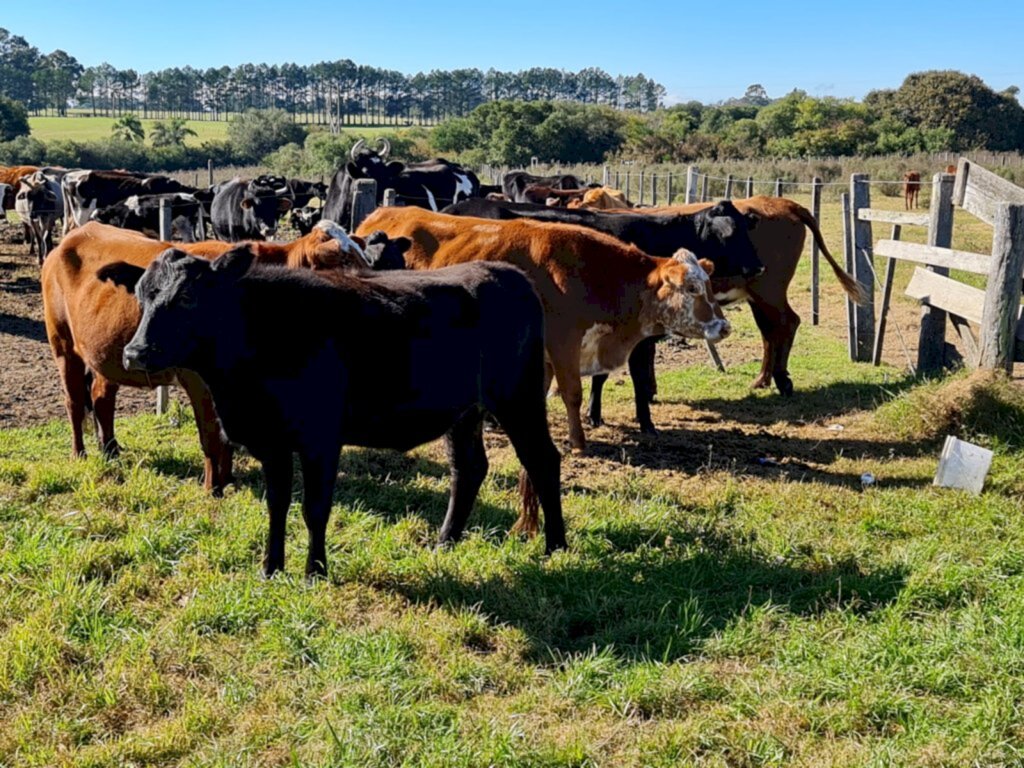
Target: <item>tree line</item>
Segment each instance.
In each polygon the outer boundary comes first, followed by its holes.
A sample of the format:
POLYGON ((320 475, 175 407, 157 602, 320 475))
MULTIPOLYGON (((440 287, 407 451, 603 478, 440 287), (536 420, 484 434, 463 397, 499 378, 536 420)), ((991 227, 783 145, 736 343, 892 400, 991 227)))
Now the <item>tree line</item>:
POLYGON ((471 68, 412 74, 357 64, 349 59, 313 64, 248 64, 200 69, 185 66, 144 73, 131 69, 118 69, 107 63, 84 68, 72 55, 60 49, 45 55, 23 38, 0 28, 0 94, 22 103, 31 113, 65 115, 71 102, 88 113, 114 117, 130 113, 148 117, 178 117, 201 120, 226 120, 232 115, 252 109, 278 109, 287 112, 297 122, 335 126, 370 123, 380 125, 434 125, 452 117, 464 116, 485 102, 499 100, 556 100, 605 105, 614 109, 650 112, 663 105, 665 88, 643 74, 614 76, 598 68, 588 68, 575 72, 537 66, 517 73, 471 68))

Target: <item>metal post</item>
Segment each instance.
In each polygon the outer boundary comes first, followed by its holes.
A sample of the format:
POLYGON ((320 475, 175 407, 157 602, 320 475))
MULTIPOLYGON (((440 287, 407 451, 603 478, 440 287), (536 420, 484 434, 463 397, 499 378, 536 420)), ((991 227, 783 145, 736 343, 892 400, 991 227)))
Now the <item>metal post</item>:
POLYGON ((685 203, 689 204, 697 202, 699 170, 697 166, 689 166, 687 172, 686 192, 685 203))
POLYGON ((702 175, 701 187, 701 191, 700 196, 701 202, 706 202, 709 198, 709 178, 707 174, 702 175))
POLYGON ((644 202, 644 171, 642 168, 639 172, 638 181, 638 205, 643 206, 644 202))
POLYGON ((745 197, 749 198, 754 196, 754 181, 752 177, 748 176, 746 182, 746 192, 745 197))
POLYGON ((725 186, 725 190, 724 199, 731 199, 733 191, 734 178, 732 174, 727 174, 725 186))
POLYGON ((392 207, 396 205, 397 201, 397 192, 392 187, 384 190, 382 205, 385 207, 392 207))
POLYGON ((775 184, 774 197, 783 197, 783 181, 781 178, 777 178, 775 184))

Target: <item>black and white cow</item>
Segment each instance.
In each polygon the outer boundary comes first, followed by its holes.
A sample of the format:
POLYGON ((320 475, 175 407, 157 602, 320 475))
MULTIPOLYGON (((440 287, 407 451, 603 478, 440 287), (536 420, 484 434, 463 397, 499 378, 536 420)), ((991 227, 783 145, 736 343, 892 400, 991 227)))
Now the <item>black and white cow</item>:
POLYGON ((206 240, 202 205, 195 195, 184 193, 170 193, 158 195, 133 195, 126 200, 93 212, 91 219, 115 226, 140 232, 151 238, 160 239, 160 225, 159 214, 161 202, 167 200, 171 205, 171 220, 172 238, 188 243, 206 240))
POLYGON ((125 200, 134 195, 148 195, 172 193, 196 193, 196 189, 168 177, 126 171, 81 170, 66 172, 61 183, 64 199, 64 233, 77 226, 81 226, 92 217, 93 212, 125 200))
POLYGON ((460 200, 479 196, 480 184, 476 175, 449 161, 437 158, 420 163, 405 164, 397 161, 387 162, 391 144, 382 137, 379 151, 368 148, 363 140, 359 140, 350 151, 350 162, 336 172, 331 181, 323 213, 325 219, 350 223, 355 180, 367 178, 377 181, 377 204, 382 203, 385 189, 394 189, 402 204, 437 210, 460 200))
POLYGON ((512 202, 521 203, 536 202, 526 194, 526 190, 532 186, 544 187, 556 190, 583 190, 585 186, 579 178, 571 174, 565 174, 549 176, 536 176, 524 171, 513 171, 506 174, 502 180, 502 189, 506 197, 512 202))
POLYGON ((251 180, 237 178, 217 186, 211 206, 211 217, 214 233, 217 239, 231 242, 272 239, 277 231, 279 217, 291 209, 293 204, 287 182, 283 177, 261 176, 251 180))
POLYGON ((63 201, 60 181, 61 171, 53 169, 43 168, 21 179, 15 194, 15 210, 25 226, 30 238, 30 251, 35 250, 40 265, 53 248, 53 230, 57 219, 63 215, 63 201))

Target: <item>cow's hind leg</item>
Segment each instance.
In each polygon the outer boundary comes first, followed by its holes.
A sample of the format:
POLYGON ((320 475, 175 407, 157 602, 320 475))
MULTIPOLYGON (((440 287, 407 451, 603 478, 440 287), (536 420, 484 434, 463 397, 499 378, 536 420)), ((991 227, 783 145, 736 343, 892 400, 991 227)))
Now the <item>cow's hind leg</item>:
POLYGON ((306 569, 306 576, 310 578, 327 577, 326 530, 331 508, 340 452, 340 448, 334 451, 333 457, 328 453, 317 455, 300 454, 303 477, 304 492, 303 503, 303 515, 309 539, 306 569))
POLYGON ((283 452, 261 460, 266 488, 266 495, 269 517, 269 527, 267 545, 264 560, 264 572, 267 577, 273 576, 277 571, 285 569, 285 538, 287 513, 290 506, 292 494, 292 458, 290 453, 283 452))
POLYGON ((794 389, 788 370, 788 362, 797 331, 801 323, 801 319, 787 302, 783 310, 778 333, 778 339, 773 376, 776 385, 783 396, 792 396, 794 389))
POLYGON ((757 389, 770 387, 773 373, 776 367, 776 362, 778 346, 777 339, 779 321, 775 310, 763 303, 751 301, 750 307, 756 323, 762 336, 763 346, 763 354, 761 371, 752 384, 752 388, 757 389))
POLYGON ((204 457, 204 488, 215 496, 221 496, 225 487, 233 481, 232 470, 232 448, 223 435, 219 419, 216 413, 210 391, 197 375, 182 372, 177 379, 188 395, 194 412, 204 457))
POLYGON ((97 431, 97 435, 100 448, 107 457, 112 458, 119 456, 121 449, 115 437, 114 430, 114 417, 116 402, 116 395, 119 388, 117 384, 94 372, 91 388, 91 395, 93 407, 93 416, 97 431))
POLYGON ((633 383, 635 400, 636 418, 642 432, 648 434, 657 434, 651 418, 650 404, 654 399, 656 388, 654 373, 655 343, 656 338, 649 338, 643 340, 634 347, 628 359, 629 372, 633 383))
POLYGON ((447 512, 439 534, 439 543, 443 544, 458 541, 461 537, 480 488, 489 468, 482 435, 482 415, 475 409, 460 417, 446 435, 445 440, 450 465, 451 487, 447 512))
POLYGON ((538 527, 536 506, 530 503, 530 497, 535 494, 544 512, 545 544, 548 553, 567 547, 561 503, 560 465, 561 457, 550 436, 543 399, 524 408, 510 408, 501 411, 498 415, 528 477, 520 479, 520 486, 523 497, 523 509, 511 531, 535 535, 538 527))
POLYGON ((602 410, 602 400, 603 388, 609 377, 608 374, 598 374, 591 377, 591 389, 588 404, 588 417, 591 425, 595 427, 603 425, 602 410))

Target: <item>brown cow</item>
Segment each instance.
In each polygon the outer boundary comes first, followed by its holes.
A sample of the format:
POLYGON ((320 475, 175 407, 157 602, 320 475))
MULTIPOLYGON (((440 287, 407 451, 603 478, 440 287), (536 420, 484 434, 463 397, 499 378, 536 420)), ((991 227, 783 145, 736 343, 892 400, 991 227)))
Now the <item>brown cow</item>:
POLYGON ((907 171, 904 176, 904 187, 905 209, 909 210, 913 208, 919 207, 918 200, 921 183, 921 177, 919 172, 913 171, 907 171))
POLYGON ((633 347, 644 338, 669 332, 716 341, 729 335, 730 327, 710 293, 711 262, 698 262, 691 252, 682 250, 673 258, 655 258, 612 237, 580 226, 525 220, 489 220, 440 214, 418 208, 379 208, 356 230, 361 236, 380 229, 391 237, 406 236, 413 241, 405 261, 410 268, 429 269, 475 260, 503 260, 519 266, 531 277, 545 306, 546 344, 549 380, 553 372, 568 413, 570 443, 574 451, 581 452, 586 448, 580 412, 582 401, 581 376, 611 371, 625 363, 633 347))
MULTIPOLYGON (((801 319, 788 303, 787 292, 802 254, 805 238, 805 227, 809 229, 844 290, 858 304, 863 298, 863 287, 840 267, 828 250, 816 221, 810 211, 790 199, 764 196, 732 200, 742 214, 757 214, 758 224, 749 234, 758 256, 765 268, 762 274, 749 280, 735 279, 712 280, 716 300, 724 305, 745 299, 749 304, 763 339, 763 357, 761 371, 753 383, 754 388, 769 387, 773 379, 781 394, 792 395, 793 385, 788 372, 788 360, 801 319)), ((713 202, 642 209, 641 213, 691 213, 713 206, 713 202)))
POLYGON ((585 208, 597 210, 610 210, 619 211, 633 208, 632 204, 628 201, 622 191, 606 187, 601 187, 586 190, 581 200, 570 201, 567 207, 572 208, 585 208))
MULTIPOLYGON (((231 452, 223 438, 208 390, 196 374, 173 370, 157 376, 124 370, 121 352, 135 332, 140 317, 138 300, 109 282, 98 280, 97 273, 103 266, 121 261, 144 268, 172 244, 146 238, 142 234, 91 221, 69 233, 43 263, 41 282, 46 330, 65 393, 65 403, 72 430, 72 454, 79 457, 85 454, 82 430, 86 408, 91 400, 100 446, 109 455, 116 455, 120 449, 113 433, 116 392, 121 385, 149 388, 178 381, 186 391, 193 406, 205 458, 204 486, 218 494, 231 478, 231 452), (88 385, 87 370, 92 372, 92 384, 88 385)), ((260 263, 322 269, 360 265, 363 240, 349 237, 331 222, 322 222, 311 234, 290 243, 255 242, 250 245, 260 263)), ((173 245, 196 256, 214 258, 232 249, 236 244, 218 241, 173 245)))

